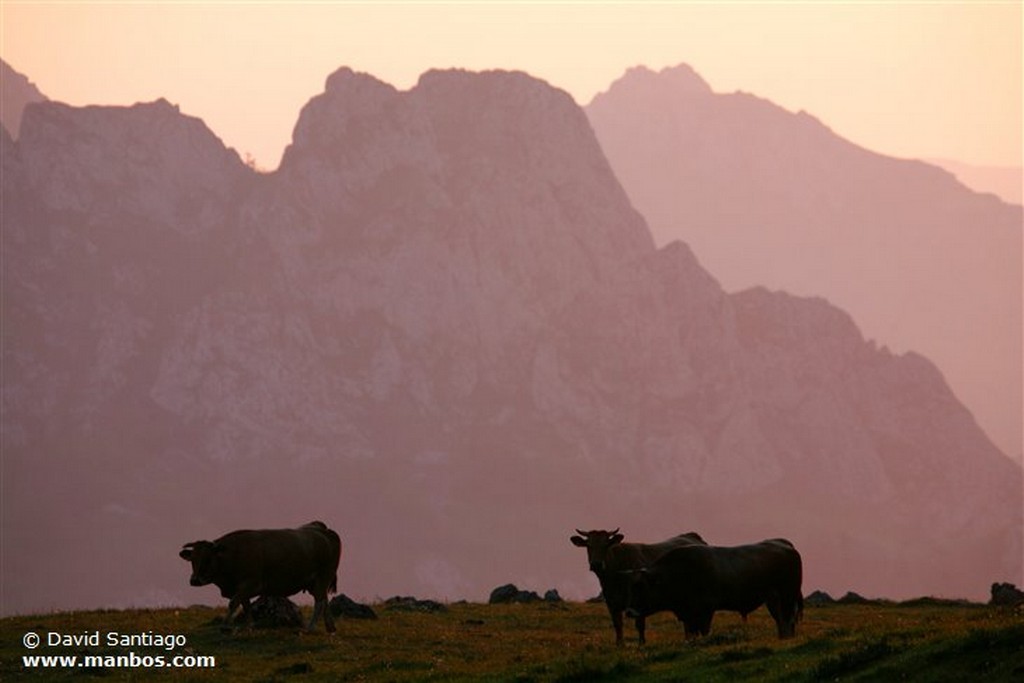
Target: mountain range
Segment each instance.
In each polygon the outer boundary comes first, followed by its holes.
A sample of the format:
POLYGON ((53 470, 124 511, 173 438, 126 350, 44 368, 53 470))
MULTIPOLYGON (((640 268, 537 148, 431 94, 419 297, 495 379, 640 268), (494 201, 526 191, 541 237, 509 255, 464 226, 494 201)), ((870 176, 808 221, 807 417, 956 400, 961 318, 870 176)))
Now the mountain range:
POLYGON ((77 107, 43 101, 26 106, 17 140, 3 130, 3 608, 5 612, 216 601, 215 592, 189 588, 180 545, 238 528, 293 526, 321 518, 344 539, 339 590, 366 598, 394 595, 479 599, 504 582, 588 598, 598 590, 584 558, 568 541, 573 528, 620 527, 630 540, 655 540, 691 529, 722 545, 785 535, 804 553, 805 587, 899 597, 933 594, 983 598, 993 581, 1021 581, 1022 469, 996 449, 929 359, 915 352, 895 353, 864 338, 851 316, 827 301, 757 287, 730 294, 681 240, 657 246, 646 221, 630 202, 583 111, 566 93, 521 72, 430 71, 408 92, 342 67, 302 110, 279 170, 257 174, 201 122, 164 100, 127 107, 77 107))
POLYGON ((659 246, 678 239, 686 242, 728 292, 760 285, 800 295, 824 297, 851 314, 865 335, 898 351, 915 350, 934 361, 956 393, 1003 452, 1019 461, 1022 447, 1022 357, 1022 235, 1024 228, 1021 206, 969 190, 946 171, 921 161, 894 159, 845 141, 808 113, 793 113, 748 93, 717 94, 691 67, 683 65, 656 72, 640 67, 631 70, 587 106, 586 111, 606 155, 634 205, 645 217, 659 246))

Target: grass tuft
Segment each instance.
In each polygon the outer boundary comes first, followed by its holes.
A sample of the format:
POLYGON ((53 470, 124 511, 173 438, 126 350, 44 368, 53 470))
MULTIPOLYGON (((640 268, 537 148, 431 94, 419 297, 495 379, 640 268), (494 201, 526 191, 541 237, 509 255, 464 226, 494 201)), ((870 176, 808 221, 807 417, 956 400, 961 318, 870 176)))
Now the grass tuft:
POLYGON ((813 677, 817 680, 832 680, 861 670, 884 659, 897 651, 895 647, 890 643, 888 635, 874 640, 859 642, 853 649, 844 651, 838 655, 825 658, 814 668, 813 677))
POLYGON ((737 648, 723 651, 720 656, 721 661, 726 662, 735 662, 761 659, 772 656, 775 652, 772 648, 763 646, 756 648, 737 648))

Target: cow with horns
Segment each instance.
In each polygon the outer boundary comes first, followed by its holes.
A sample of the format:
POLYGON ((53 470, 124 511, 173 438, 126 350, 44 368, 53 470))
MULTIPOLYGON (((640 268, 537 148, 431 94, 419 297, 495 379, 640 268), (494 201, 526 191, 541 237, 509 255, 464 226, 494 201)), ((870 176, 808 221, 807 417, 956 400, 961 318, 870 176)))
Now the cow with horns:
MULTIPOLYGON (((648 544, 623 542, 624 537, 617 527, 614 531, 600 530, 582 531, 576 528, 576 535, 570 538, 573 545, 586 548, 590 570, 597 576, 605 602, 610 614, 615 632, 617 645, 623 645, 623 613, 627 606, 630 572, 645 568, 672 549, 692 545, 707 545, 702 537, 695 532, 684 533, 658 543, 648 544)), ((650 613, 635 616, 635 624, 640 644, 645 643, 646 616, 650 613)))

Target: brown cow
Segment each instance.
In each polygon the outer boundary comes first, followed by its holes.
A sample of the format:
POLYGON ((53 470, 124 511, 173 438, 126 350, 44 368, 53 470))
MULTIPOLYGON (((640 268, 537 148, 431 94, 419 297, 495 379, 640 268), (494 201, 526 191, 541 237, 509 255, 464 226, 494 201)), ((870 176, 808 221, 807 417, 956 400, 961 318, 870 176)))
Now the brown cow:
POLYGON ((799 553, 789 541, 784 539, 773 539, 754 544, 732 547, 692 546, 672 549, 645 568, 628 572, 629 576, 626 614, 634 618, 662 611, 672 611, 683 624, 687 638, 709 634, 713 613, 718 610, 737 611, 745 615, 765 603, 776 624, 779 638, 792 638, 803 610, 802 584, 802 561, 799 553))
POLYGON ((229 599, 226 624, 231 625, 233 615, 240 605, 247 623, 251 623, 250 599, 257 596, 288 597, 302 591, 308 591, 314 598, 314 611, 307 628, 311 631, 322 614, 327 632, 335 632, 333 619, 327 604, 327 593, 337 591, 337 572, 342 546, 339 536, 321 522, 315 521, 296 529, 244 530, 231 532, 213 541, 197 541, 185 544, 178 555, 192 564, 191 586, 214 584, 220 589, 222 596, 229 599))
MULTIPOLYGON (((625 572, 645 567, 673 548, 697 544, 707 545, 697 532, 688 532, 655 544, 623 543, 624 536, 617 529, 611 531, 601 530, 583 531, 576 529, 578 536, 572 536, 570 540, 575 545, 587 549, 590 570, 598 577, 605 602, 610 614, 615 632, 617 645, 623 645, 623 627, 622 616, 626 606, 629 576, 625 572)), ((645 643, 645 622, 647 614, 634 618, 640 644, 645 643)))

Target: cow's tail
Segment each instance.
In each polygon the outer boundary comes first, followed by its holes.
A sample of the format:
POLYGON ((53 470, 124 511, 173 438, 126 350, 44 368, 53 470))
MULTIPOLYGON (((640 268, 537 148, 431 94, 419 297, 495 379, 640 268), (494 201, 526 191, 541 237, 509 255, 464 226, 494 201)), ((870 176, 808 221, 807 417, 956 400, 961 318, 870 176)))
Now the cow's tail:
POLYGON ((334 551, 332 559, 335 567, 335 572, 328 590, 332 594, 337 593, 337 586, 338 582, 337 575, 337 569, 340 565, 340 560, 342 552, 342 543, 337 533, 328 529, 328 533, 330 537, 332 550, 334 551))

